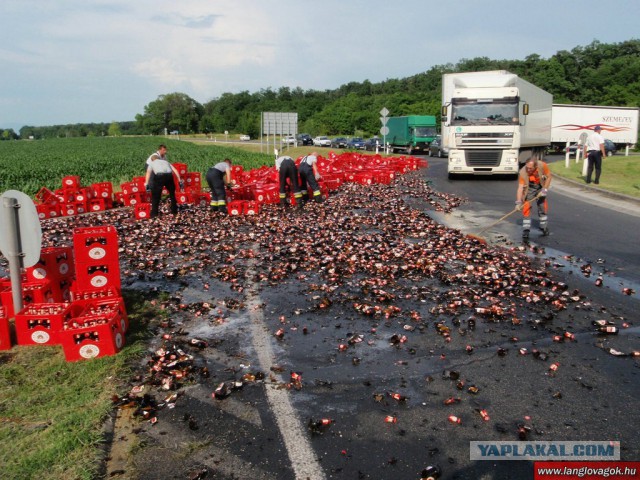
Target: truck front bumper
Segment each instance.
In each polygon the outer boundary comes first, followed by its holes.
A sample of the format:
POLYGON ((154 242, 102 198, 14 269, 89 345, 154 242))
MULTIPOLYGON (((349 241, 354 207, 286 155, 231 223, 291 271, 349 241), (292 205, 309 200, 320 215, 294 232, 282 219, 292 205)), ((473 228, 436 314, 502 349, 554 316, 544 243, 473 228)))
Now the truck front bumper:
POLYGON ((449 151, 448 166, 448 174, 475 174, 484 175, 503 174, 514 175, 518 173, 518 152, 515 150, 487 150, 483 149, 465 150, 453 149, 449 151))

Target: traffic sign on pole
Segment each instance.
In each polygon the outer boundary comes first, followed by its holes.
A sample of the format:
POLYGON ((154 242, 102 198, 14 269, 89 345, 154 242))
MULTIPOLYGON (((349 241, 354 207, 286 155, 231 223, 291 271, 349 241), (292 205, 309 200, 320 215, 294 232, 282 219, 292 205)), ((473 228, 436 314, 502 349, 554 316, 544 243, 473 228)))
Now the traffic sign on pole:
POLYGON ((9 190, 0 196, 0 224, 2 228, 0 232, 0 251, 8 260, 11 280, 14 311, 19 312, 22 308, 22 292, 21 269, 35 265, 40 259, 42 236, 40 221, 34 204, 30 197, 23 193, 15 190, 9 190))
POLYGON ((383 109, 379 112, 381 116, 380 119, 382 126, 380 130, 380 132, 383 136, 383 145, 386 149, 386 136, 389 132, 389 128, 387 126, 389 110, 385 107, 383 107, 383 109))

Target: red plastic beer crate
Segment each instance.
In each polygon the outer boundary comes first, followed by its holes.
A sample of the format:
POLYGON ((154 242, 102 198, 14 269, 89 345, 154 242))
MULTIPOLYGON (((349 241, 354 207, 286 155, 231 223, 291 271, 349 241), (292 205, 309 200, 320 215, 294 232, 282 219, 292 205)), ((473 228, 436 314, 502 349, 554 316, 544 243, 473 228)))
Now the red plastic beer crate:
POLYGON ((77 206, 74 202, 68 203, 65 202, 60 204, 60 212, 59 212, 61 216, 73 216, 78 214, 78 210, 77 206))
POLYGON ((52 288, 52 283, 49 279, 45 279, 28 281, 22 284, 24 303, 50 303, 54 301, 54 294, 52 288))
POLYGON ((81 214, 89 212, 88 201, 75 201, 74 203, 77 214, 81 214))
POLYGON ((243 209, 243 213, 246 215, 255 215, 259 214, 260 208, 260 206, 259 202, 255 201, 245 201, 243 209))
POLYGON ((183 163, 172 163, 173 167, 175 167, 181 177, 183 177, 186 173, 187 175, 188 168, 187 170, 187 165, 183 163))
POLYGON ((75 255, 76 264, 85 263, 95 264, 101 262, 118 262, 118 238, 116 229, 112 226, 102 226, 100 227, 83 227, 75 228, 73 234, 73 244, 75 255))
POLYGON ((140 193, 145 191, 144 184, 140 185, 135 182, 126 182, 121 184, 122 193, 124 194, 125 198, 130 195, 140 193))
POLYGON ((74 201, 75 191, 77 190, 71 189, 61 189, 63 188, 55 190, 55 195, 58 201, 58 203, 67 204, 65 203, 70 203, 74 201))
POLYGON ((134 206, 140 203, 145 203, 147 200, 144 190, 143 192, 134 193, 128 194, 124 194, 123 198, 125 206, 134 206))
POLYGON ((94 198, 89 201, 89 211, 94 212, 103 211, 111 207, 111 203, 108 199, 102 198, 94 198))
POLYGON ((192 194, 191 193, 183 192, 176 192, 176 199, 177 203, 182 205, 187 204, 192 204, 194 203, 194 199, 192 194))
POLYGON ((358 173, 356 174, 355 175, 355 181, 360 184, 365 185, 371 185, 373 182, 373 175, 370 173, 358 173))
POLYGON ((227 210, 229 215, 235 215, 233 216, 242 215, 244 211, 244 209, 245 201, 243 200, 236 200, 229 202, 227 205, 227 210))
POLYGON ((194 204, 202 207, 206 207, 210 205, 211 197, 210 193, 200 192, 196 194, 194 194, 194 204))
MULTIPOLYGON (((34 303, 25 306, 20 312, 15 315, 15 324, 17 344, 22 345, 32 345, 57 344, 61 343, 59 335, 63 327, 65 321, 71 318, 74 310, 70 304, 66 303, 49 303, 41 304, 34 303)), ((80 313, 81 307, 75 307, 76 314, 80 313)))
POLYGON ((254 196, 255 200, 262 204, 279 203, 279 186, 274 184, 264 184, 254 189, 254 196))
POLYGON ((125 344, 125 338, 120 326, 120 320, 117 314, 111 315, 92 315, 76 317, 66 322, 60 334, 66 361, 78 361, 117 354, 125 344))
POLYGON ((92 188, 88 187, 83 187, 74 192, 74 197, 76 202, 87 202, 93 198, 94 197, 94 193, 92 188))
POLYGON ((113 186, 111 182, 100 182, 92 184, 91 186, 95 194, 95 198, 100 198, 106 200, 111 200, 113 196, 113 186))
POLYGON ((134 217, 139 220, 146 219, 150 218, 151 207, 151 203, 139 203, 134 206, 134 217))
POLYGON ((74 266, 73 249, 70 247, 48 247, 41 250, 39 261, 33 266, 25 269, 26 277, 27 281, 48 278, 53 282, 72 277, 74 273, 74 266))
POLYGON ((119 205, 124 205, 124 196, 123 192, 119 191, 120 192, 114 192, 113 195, 114 199, 114 203, 118 204, 119 205))
POLYGON ((96 315, 112 315, 117 314, 119 317, 121 331, 126 333, 129 327, 129 323, 123 298, 119 296, 106 299, 94 299, 76 300, 72 304, 82 309, 81 316, 96 315))
POLYGON ((71 287, 70 292, 70 300, 72 303, 85 301, 108 300, 118 299, 121 296, 118 290, 114 288, 108 288, 97 290, 94 289, 90 290, 81 288, 81 286, 74 282, 71 287))
POLYGON ((35 198, 39 204, 44 205, 56 205, 59 201, 55 193, 48 189, 44 187, 42 187, 35 196, 35 198))
POLYGON ((57 203, 55 204, 37 204, 35 205, 39 220, 43 220, 59 216, 59 208, 57 203))
POLYGON ((9 320, 5 315, 5 309, 0 305, 0 351, 6 350, 10 350, 12 347, 9 324, 9 320))
POLYGON ((202 183, 201 176, 200 172, 186 172, 182 177, 184 181, 186 188, 193 187, 200 189, 202 183))
POLYGON ((103 264, 92 264, 80 263, 76 265, 76 277, 75 282, 82 290, 99 290, 107 288, 114 288, 120 291, 120 269, 117 261, 107 262, 103 264))
POLYGON ((80 177, 78 176, 65 176, 62 180, 62 187, 65 189, 78 189, 80 186, 80 177))

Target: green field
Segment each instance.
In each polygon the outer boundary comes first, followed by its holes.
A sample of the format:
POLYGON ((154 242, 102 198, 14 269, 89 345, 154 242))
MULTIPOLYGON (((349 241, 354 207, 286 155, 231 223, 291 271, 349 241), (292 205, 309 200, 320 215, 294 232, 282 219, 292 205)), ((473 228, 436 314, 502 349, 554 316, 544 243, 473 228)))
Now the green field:
MULTIPOLYGON (((596 188, 640 198, 640 155, 635 154, 630 156, 616 155, 610 157, 606 157, 603 161, 600 183, 596 188)), ((566 167, 564 159, 550 163, 549 166, 553 174, 581 183, 585 183, 585 179, 582 175, 582 159, 579 164, 575 162, 575 158, 570 158, 569 164, 569 168, 566 167)))
POLYGON ((168 148, 167 159, 173 163, 185 163, 190 171, 204 173, 210 167, 227 157, 248 169, 273 163, 273 156, 215 144, 211 147, 183 141, 169 140, 158 137, 94 137, 29 141, 0 141, 0 191, 15 189, 32 196, 42 187, 54 190, 61 187, 61 179, 68 175, 79 175, 82 185, 109 181, 114 184, 115 190, 119 190, 120 183, 131 180, 135 176, 144 176, 147 156, 156 151, 160 143, 166 144, 168 148))

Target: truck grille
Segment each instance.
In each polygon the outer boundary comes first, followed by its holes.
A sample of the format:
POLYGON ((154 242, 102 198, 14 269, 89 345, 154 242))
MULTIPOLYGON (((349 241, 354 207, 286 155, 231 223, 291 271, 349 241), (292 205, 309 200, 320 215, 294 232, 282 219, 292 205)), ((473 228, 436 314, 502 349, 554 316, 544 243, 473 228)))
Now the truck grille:
POLYGON ((494 167, 500 165, 502 150, 468 150, 465 153, 467 167, 494 167))

